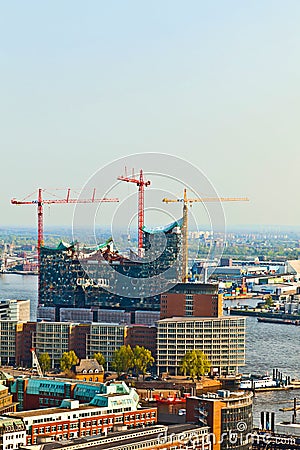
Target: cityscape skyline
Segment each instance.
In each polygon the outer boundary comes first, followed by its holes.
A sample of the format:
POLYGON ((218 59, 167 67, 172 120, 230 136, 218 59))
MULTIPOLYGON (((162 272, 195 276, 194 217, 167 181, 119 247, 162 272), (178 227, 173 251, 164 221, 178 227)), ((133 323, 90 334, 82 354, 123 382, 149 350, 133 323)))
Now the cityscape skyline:
POLYGON ((272 0, 244 2, 238 0, 142 2, 138 0, 118 2, 65 0, 48 2, 11 0, 0 5, 0 105, 2 165, 0 186, 0 450, 67 449, 151 450, 155 448, 218 450, 300 449, 300 425, 296 393, 300 389, 299 360, 300 293, 300 209, 297 202, 299 160, 300 2, 272 0))

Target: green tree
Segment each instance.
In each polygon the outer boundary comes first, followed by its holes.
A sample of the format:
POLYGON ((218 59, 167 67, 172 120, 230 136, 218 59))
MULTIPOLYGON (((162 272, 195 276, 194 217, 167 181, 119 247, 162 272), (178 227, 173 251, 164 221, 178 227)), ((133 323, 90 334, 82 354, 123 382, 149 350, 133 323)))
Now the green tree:
POLYGON ((93 358, 93 359, 97 360, 98 363, 104 367, 105 367, 105 365, 106 361, 104 355, 100 352, 96 352, 98 353, 94 353, 93 358))
POLYGON ((207 373, 211 365, 209 360, 206 354, 199 350, 193 350, 187 352, 183 358, 181 363, 180 370, 184 375, 188 375, 192 378, 193 382, 196 377, 198 380, 206 373, 207 373))
POLYGON ((60 360, 60 367, 62 371, 70 370, 72 367, 78 363, 78 358, 76 354, 73 350, 72 350, 68 352, 64 352, 61 359, 60 360))
POLYGON ((128 372, 133 366, 133 353, 132 349, 130 345, 124 345, 119 348, 119 349, 115 351, 113 356, 112 365, 113 368, 117 373, 119 377, 122 372, 128 373, 128 372))
POLYGON ((38 358, 39 363, 42 371, 43 373, 49 370, 51 366, 51 360, 50 356, 47 352, 45 353, 41 353, 38 358))
POLYGON ((272 297, 272 295, 269 295, 265 297, 265 306, 268 308, 274 305, 274 301, 272 297))
POLYGON ((137 345, 137 346, 134 347, 133 352, 133 361, 135 370, 136 372, 137 378, 137 380, 140 373, 143 375, 143 380, 145 377, 145 375, 149 366, 150 366, 154 363, 154 359, 152 355, 150 350, 146 349, 145 347, 141 347, 137 345))

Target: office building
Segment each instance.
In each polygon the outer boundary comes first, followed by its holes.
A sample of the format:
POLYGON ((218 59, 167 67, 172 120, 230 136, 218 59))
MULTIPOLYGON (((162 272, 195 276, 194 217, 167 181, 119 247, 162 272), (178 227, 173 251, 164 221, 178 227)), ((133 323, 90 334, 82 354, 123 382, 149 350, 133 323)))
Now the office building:
POLYGON ((201 317, 220 317, 223 313, 223 306, 222 295, 218 293, 218 284, 185 283, 178 283, 167 292, 162 294, 161 295, 160 318, 192 316, 201 317))
POLYGON ((133 348, 138 345, 138 346, 143 347, 151 351, 153 357, 156 359, 156 352, 157 328, 156 326, 138 325, 133 325, 126 327, 125 340, 125 345, 129 345, 133 348))
POLYGON ((59 321, 62 322, 66 322, 85 323, 89 323, 93 322, 93 313, 91 309, 83 308, 60 308, 60 317, 59 321))
POLYGON ((208 357, 211 363, 211 370, 215 375, 220 374, 236 374, 239 368, 245 364, 245 317, 235 317, 225 316, 220 318, 188 317, 176 317, 164 319, 158 321, 157 343, 157 367, 159 373, 167 372, 173 375, 179 374, 181 362, 186 353, 191 350, 199 350, 204 352, 208 357))
POLYGON ((72 330, 76 325, 71 323, 57 322, 36 322, 36 330, 33 336, 33 346, 35 350, 38 357, 42 353, 48 353, 51 360, 52 368, 59 366, 60 360, 62 357, 63 353, 69 351, 69 341, 72 330))
POLYGON ((5 299, 6 300, 0 300, 0 320, 5 320, 25 322, 30 320, 30 300, 5 299))
POLYGON ((22 328, 22 323, 18 323, 17 321, 6 320, 2 320, 0 323, 0 357, 1 365, 8 365, 15 364, 16 360, 16 349, 18 345, 17 335, 18 331, 22 328))
POLYGON ((115 309, 116 310, 110 309, 103 309, 95 307, 92 307, 94 322, 111 323, 117 323, 126 325, 130 325, 131 321, 131 312, 126 312, 125 310, 115 309))
POLYGON ((210 426, 212 450, 250 450, 252 447, 251 432, 252 434, 252 393, 238 392, 233 392, 220 390, 215 393, 210 393, 204 394, 198 397, 191 397, 187 398, 186 409, 186 416, 187 422, 198 424, 200 426, 210 426))
POLYGON ((9 417, 16 419, 21 419, 25 424, 27 439, 27 445, 34 445, 38 443, 38 440, 46 438, 55 441, 74 439, 81 437, 92 436, 105 436, 109 433, 120 427, 126 429, 150 426, 156 424, 157 420, 157 412, 156 408, 143 408, 139 407, 139 398, 134 388, 128 387, 124 382, 107 385, 101 384, 101 393, 95 395, 93 399, 88 403, 84 404, 80 404, 78 400, 70 399, 64 399, 59 407, 37 409, 21 412, 9 413, 9 417))
POLYGON ((107 365, 106 369, 110 368, 110 365, 112 361, 115 350, 119 349, 124 344, 125 334, 125 326, 121 324, 101 323, 94 323, 90 325, 89 335, 87 333, 86 340, 86 358, 92 358, 95 353, 101 352, 105 358, 107 365))
POLYGON ((160 312, 158 311, 150 311, 142 310, 140 311, 136 311, 132 314, 134 314, 134 323, 137 324, 141 324, 145 325, 152 326, 156 325, 156 323, 160 318, 160 312))

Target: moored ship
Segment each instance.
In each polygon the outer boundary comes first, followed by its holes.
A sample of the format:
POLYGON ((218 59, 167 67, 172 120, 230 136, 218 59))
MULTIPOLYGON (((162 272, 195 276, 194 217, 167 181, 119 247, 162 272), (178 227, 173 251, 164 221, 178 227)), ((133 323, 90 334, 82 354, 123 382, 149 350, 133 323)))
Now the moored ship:
POLYGON ((276 380, 269 376, 263 376, 265 377, 257 378, 253 378, 243 379, 241 380, 239 388, 245 390, 257 389, 266 388, 273 388, 278 386, 278 384, 276 380))

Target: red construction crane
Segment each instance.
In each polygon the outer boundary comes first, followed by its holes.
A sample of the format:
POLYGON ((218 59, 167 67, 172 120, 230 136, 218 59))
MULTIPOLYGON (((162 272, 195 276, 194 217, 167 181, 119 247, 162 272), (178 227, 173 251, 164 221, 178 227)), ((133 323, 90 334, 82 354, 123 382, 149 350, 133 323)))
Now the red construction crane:
POLYGON ((145 181, 143 175, 143 171, 141 168, 139 178, 135 178, 133 173, 131 177, 124 176, 120 176, 116 179, 123 181, 130 182, 137 184, 138 188, 138 254, 141 258, 142 254, 143 242, 143 234, 142 229, 144 225, 144 188, 150 185, 150 181, 145 181))
POLYGON ((71 188, 68 189, 66 198, 60 199, 56 199, 44 200, 42 194, 45 190, 40 188, 38 191, 38 196, 37 200, 26 200, 26 199, 19 201, 14 198, 11 201, 12 204, 17 205, 37 205, 38 223, 38 246, 37 244, 38 252, 38 267, 40 267, 40 250, 44 243, 43 238, 43 205, 48 204, 65 204, 88 203, 115 202, 119 202, 119 198, 96 198, 96 189, 93 190, 92 197, 88 199, 74 198, 70 197, 71 188))

